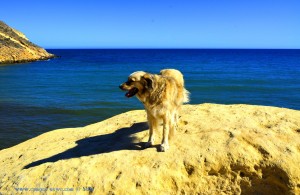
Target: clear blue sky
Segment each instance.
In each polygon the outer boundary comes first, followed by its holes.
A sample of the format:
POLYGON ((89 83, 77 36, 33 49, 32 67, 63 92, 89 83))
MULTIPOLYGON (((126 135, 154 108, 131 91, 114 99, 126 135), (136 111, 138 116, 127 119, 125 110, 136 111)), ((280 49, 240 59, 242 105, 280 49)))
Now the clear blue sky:
POLYGON ((170 0, 39 0, 7 0, 0 3, 0 20, 21 31, 33 42, 45 48, 300 48, 300 0, 170 0))

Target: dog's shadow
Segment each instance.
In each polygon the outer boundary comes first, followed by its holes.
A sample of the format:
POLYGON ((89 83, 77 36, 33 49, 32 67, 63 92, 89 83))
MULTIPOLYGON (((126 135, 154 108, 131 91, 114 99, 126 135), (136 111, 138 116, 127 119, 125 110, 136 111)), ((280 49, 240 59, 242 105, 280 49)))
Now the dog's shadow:
POLYGON ((77 145, 73 148, 71 148, 63 152, 47 158, 33 162, 25 166, 24 169, 26 169, 40 165, 49 162, 55 162, 61 160, 63 160, 85 156, 88 156, 97 154, 106 153, 123 150, 143 150, 146 142, 134 143, 136 140, 133 134, 143 131, 148 129, 148 126, 146 122, 141 122, 139 123, 134 123, 131 127, 119 129, 114 132, 114 133, 85 138, 77 141, 76 142, 77 145))

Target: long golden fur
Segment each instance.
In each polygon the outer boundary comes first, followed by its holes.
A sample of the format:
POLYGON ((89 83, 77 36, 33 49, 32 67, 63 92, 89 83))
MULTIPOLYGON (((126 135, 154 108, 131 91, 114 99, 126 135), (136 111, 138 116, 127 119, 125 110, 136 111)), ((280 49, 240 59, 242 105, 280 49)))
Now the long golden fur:
POLYGON ((160 146, 160 151, 165 151, 169 149, 169 140, 175 132, 176 125, 178 121, 179 116, 179 112, 183 103, 189 102, 189 92, 185 89, 183 76, 181 72, 177 70, 173 69, 165 69, 160 71, 160 74, 152 74, 141 71, 133 72, 128 78, 127 82, 120 85, 120 89, 127 91, 126 96, 131 97, 136 96, 144 105, 145 109, 147 113, 147 117, 149 125, 149 139, 147 143, 146 142, 146 147, 151 147, 154 143, 154 132, 158 129, 159 123, 162 119, 163 123, 163 137, 162 142, 160 146))

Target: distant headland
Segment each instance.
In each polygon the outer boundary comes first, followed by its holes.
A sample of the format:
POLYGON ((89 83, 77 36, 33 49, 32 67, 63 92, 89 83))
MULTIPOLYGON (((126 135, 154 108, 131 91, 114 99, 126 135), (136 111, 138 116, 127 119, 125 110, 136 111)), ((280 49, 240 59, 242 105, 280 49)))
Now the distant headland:
POLYGON ((27 37, 22 33, 17 30, 12 28, 6 24, 2 21, 0 21, 0 64, 10 64, 15 63, 30 62, 40 60, 45 60, 56 57, 55 56, 55 55, 49 53, 44 49, 36 45, 29 41, 27 37))

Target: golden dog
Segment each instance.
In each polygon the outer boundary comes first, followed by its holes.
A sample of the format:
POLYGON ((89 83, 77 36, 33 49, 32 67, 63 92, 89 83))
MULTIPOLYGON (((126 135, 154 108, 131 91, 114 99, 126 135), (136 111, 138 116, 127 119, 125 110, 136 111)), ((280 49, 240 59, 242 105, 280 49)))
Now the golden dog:
POLYGON ((176 125, 178 121, 179 116, 179 112, 182 104, 189 102, 189 92, 185 89, 183 76, 180 71, 173 69, 165 69, 160 71, 160 74, 152 74, 141 71, 133 72, 128 78, 127 82, 120 85, 121 89, 128 92, 124 95, 127 97, 131 97, 136 96, 144 105, 147 115, 149 126, 149 139, 147 143, 146 142, 146 147, 151 147, 154 143, 154 132, 158 129, 159 123, 162 119, 163 125, 163 137, 162 142, 160 146, 160 151, 165 151, 169 149, 169 140, 175 132, 176 125))

